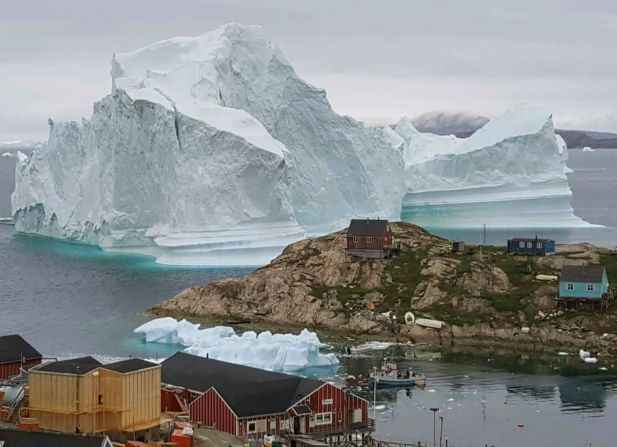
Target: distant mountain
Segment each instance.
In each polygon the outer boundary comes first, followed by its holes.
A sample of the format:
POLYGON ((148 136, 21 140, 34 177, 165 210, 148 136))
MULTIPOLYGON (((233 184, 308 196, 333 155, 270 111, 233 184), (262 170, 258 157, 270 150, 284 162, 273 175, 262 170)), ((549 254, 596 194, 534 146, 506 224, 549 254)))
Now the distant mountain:
POLYGON ((596 148, 617 148, 617 134, 613 133, 578 130, 569 130, 559 129, 555 131, 566 141, 568 148, 581 148, 585 147, 596 148))
POLYGON ((459 137, 468 137, 478 129, 483 126, 488 122, 488 118, 475 114, 463 112, 429 112, 414 118, 412 122, 415 128, 421 132, 426 132, 441 135, 455 135, 459 137))
MULTIPOLYGON (((412 120, 414 127, 421 132, 427 132, 439 135, 454 135, 460 138, 464 138, 468 137, 489 121, 485 116, 464 112, 429 112, 417 117, 412 120)), ((596 148, 617 148, 617 133, 601 132, 581 130, 576 130, 556 129, 556 133, 563 137, 569 148, 581 148, 585 147, 596 148)))

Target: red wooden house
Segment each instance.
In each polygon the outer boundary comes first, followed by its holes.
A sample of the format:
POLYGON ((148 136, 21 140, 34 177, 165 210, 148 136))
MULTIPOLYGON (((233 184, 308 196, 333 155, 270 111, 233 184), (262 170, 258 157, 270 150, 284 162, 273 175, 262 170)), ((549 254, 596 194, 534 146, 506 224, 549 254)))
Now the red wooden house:
POLYGON ((365 258, 383 258, 388 257, 393 246, 393 234, 389 224, 388 220, 374 219, 352 219, 347 234, 347 251, 349 255, 365 258))
POLYGON ((368 402, 331 384, 321 381, 248 367, 182 353, 177 353, 162 363, 162 382, 190 391, 191 396, 188 404, 190 419, 194 422, 245 438, 258 438, 267 434, 280 436, 298 434, 303 434, 319 438, 334 437, 351 433, 369 433, 374 427, 368 416, 368 402))
POLYGON ((19 375, 21 368, 27 368, 41 363, 42 359, 42 355, 25 340, 19 335, 12 335, 0 336, 0 380, 5 380, 11 377, 19 375))

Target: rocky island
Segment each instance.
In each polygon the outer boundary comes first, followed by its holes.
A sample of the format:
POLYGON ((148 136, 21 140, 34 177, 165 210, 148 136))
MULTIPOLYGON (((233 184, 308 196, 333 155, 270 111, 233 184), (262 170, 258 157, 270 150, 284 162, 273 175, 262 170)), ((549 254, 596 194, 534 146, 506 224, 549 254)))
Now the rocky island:
POLYGON ((438 237, 415 225, 397 222, 391 224, 398 249, 389 259, 362 259, 346 254, 346 230, 293 243, 269 264, 243 277, 225 279, 185 290, 151 310, 157 315, 202 316, 275 324, 304 326, 349 334, 445 345, 460 344, 489 344, 540 351, 562 348, 573 350, 583 348, 617 354, 617 311, 612 305, 606 310, 579 309, 559 312, 555 308, 558 285, 556 281, 536 279, 538 275, 557 275, 563 265, 604 264, 611 284, 617 284, 617 255, 609 250, 584 243, 559 245, 554 255, 544 257, 508 255, 504 247, 484 246, 453 254, 451 241, 438 237), (446 323, 441 330, 405 323, 406 312, 413 312, 415 316, 441 320, 446 323))

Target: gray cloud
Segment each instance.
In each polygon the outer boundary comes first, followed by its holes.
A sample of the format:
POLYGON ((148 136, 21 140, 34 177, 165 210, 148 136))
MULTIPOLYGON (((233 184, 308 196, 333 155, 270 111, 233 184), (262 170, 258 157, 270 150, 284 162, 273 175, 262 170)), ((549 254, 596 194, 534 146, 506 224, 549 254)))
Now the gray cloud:
POLYGON ((1 5, 0 19, 0 139, 45 138, 48 119, 77 119, 90 114, 92 103, 110 91, 109 64, 113 51, 128 51, 156 40, 178 35, 198 35, 230 21, 262 24, 278 42, 301 76, 326 90, 335 110, 371 122, 390 122, 405 114, 412 116, 431 110, 467 110, 491 116, 517 103, 540 103, 554 110, 557 125, 617 131, 617 57, 617 4, 611 0, 584 2, 573 0, 523 0, 515 2, 475 1, 391 1, 325 0, 298 1, 282 0, 188 0, 171 2, 167 0, 109 0, 102 2, 75 0, 22 0, 1 5))

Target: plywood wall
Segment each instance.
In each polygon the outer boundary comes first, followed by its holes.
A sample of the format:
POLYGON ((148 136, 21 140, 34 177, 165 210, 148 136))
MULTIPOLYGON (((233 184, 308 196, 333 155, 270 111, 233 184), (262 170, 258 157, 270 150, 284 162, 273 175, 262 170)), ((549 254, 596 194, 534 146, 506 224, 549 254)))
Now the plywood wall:
POLYGON ((122 430, 129 427, 151 423, 155 425, 160 419, 161 396, 160 367, 123 374, 101 368, 82 376, 31 371, 29 379, 30 391, 30 413, 39 420, 41 428, 75 433, 77 426, 82 433, 104 430, 122 430))

